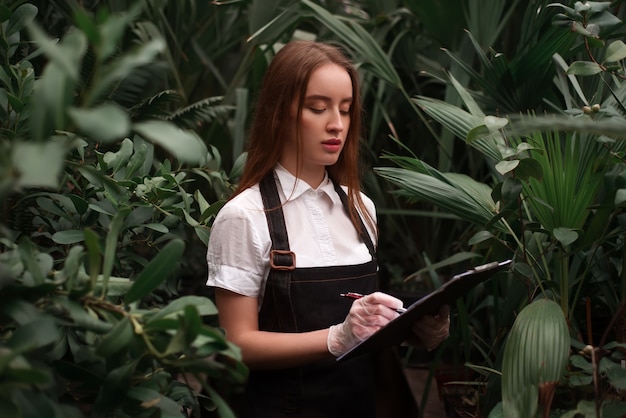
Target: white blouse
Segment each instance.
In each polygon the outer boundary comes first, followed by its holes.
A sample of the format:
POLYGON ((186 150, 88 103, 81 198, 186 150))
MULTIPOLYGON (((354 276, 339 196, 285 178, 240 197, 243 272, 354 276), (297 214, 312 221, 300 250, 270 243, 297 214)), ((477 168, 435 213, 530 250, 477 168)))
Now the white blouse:
MULTIPOLYGON (((344 209, 331 181, 327 175, 318 188, 314 189, 279 165, 275 169, 278 180, 278 190, 281 201, 291 250, 296 254, 296 267, 314 267, 359 264, 369 262, 372 258, 366 246, 361 240, 344 209)), ((258 184, 245 190, 228 202, 219 212, 212 226, 207 252, 208 274, 207 285, 226 289, 242 295, 259 298, 259 307, 269 272, 269 256, 271 240, 258 184)), ((371 199, 362 194, 361 196, 368 211, 375 220, 375 207, 371 199)), ((371 238, 376 234, 369 230, 371 238)))

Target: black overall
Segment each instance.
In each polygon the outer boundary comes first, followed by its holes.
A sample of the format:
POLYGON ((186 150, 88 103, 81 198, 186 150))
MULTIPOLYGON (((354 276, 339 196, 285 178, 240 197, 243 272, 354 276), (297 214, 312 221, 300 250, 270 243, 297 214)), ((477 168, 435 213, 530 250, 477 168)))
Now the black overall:
MULTIPOLYGON (((259 315, 259 330, 279 332, 304 332, 327 328, 332 325, 343 322, 350 309, 351 301, 340 298, 340 294, 350 291, 367 294, 377 290, 377 268, 374 246, 364 226, 361 235, 372 256, 372 261, 357 265, 302 268, 295 268, 295 256, 290 252, 289 243, 276 183, 272 172, 260 183, 260 189, 266 211, 272 244, 271 269, 265 288, 265 294, 259 315)), ((365 355, 338 364, 333 357, 302 367, 265 371, 251 370, 246 390, 242 418, 277 418, 282 417, 315 418, 351 417, 372 418, 376 416, 373 355, 365 355)), ((347 195, 335 182, 335 188, 347 211, 347 195)))

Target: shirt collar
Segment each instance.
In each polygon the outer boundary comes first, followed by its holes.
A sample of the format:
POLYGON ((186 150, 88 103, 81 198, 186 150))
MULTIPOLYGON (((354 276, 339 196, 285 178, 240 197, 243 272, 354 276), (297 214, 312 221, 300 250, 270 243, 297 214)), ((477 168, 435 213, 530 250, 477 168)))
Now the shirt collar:
POLYGON ((294 176, 281 165, 277 164, 275 170, 279 183, 284 195, 289 200, 295 200, 303 194, 309 192, 325 193, 334 204, 341 204, 341 201, 337 193, 334 188, 334 184, 330 179, 326 171, 324 178, 317 189, 313 189, 310 185, 294 176))

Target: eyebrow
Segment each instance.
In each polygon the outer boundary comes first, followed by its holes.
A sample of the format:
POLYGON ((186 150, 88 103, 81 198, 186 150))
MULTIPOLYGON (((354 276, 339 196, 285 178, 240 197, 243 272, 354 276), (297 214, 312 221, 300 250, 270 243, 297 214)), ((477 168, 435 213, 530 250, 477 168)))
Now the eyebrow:
MULTIPOLYGON (((318 95, 314 94, 315 95, 309 95, 304 98, 306 100, 316 100, 329 101, 333 101, 330 97, 322 95, 318 95)), ((347 97, 340 100, 340 103, 349 103, 353 102, 353 98, 351 97, 347 97)))

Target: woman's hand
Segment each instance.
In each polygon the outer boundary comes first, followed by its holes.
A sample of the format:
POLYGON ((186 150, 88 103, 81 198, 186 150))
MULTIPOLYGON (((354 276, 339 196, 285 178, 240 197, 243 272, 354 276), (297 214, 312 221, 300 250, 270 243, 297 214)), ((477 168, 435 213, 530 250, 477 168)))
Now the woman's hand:
POLYGON ((385 293, 375 292, 354 301, 350 310, 346 318, 343 323, 331 326, 328 333, 327 344, 329 352, 336 357, 346 352, 356 345, 360 342, 366 339, 399 315, 395 310, 403 306, 402 301, 385 293))
POLYGON ((412 325, 412 330, 415 335, 414 338, 410 338, 407 342, 412 345, 424 348, 430 351, 436 348, 441 342, 447 338, 449 334, 450 316, 450 310, 449 305, 444 305, 440 307, 438 314, 432 316, 428 315, 421 318, 412 325))

